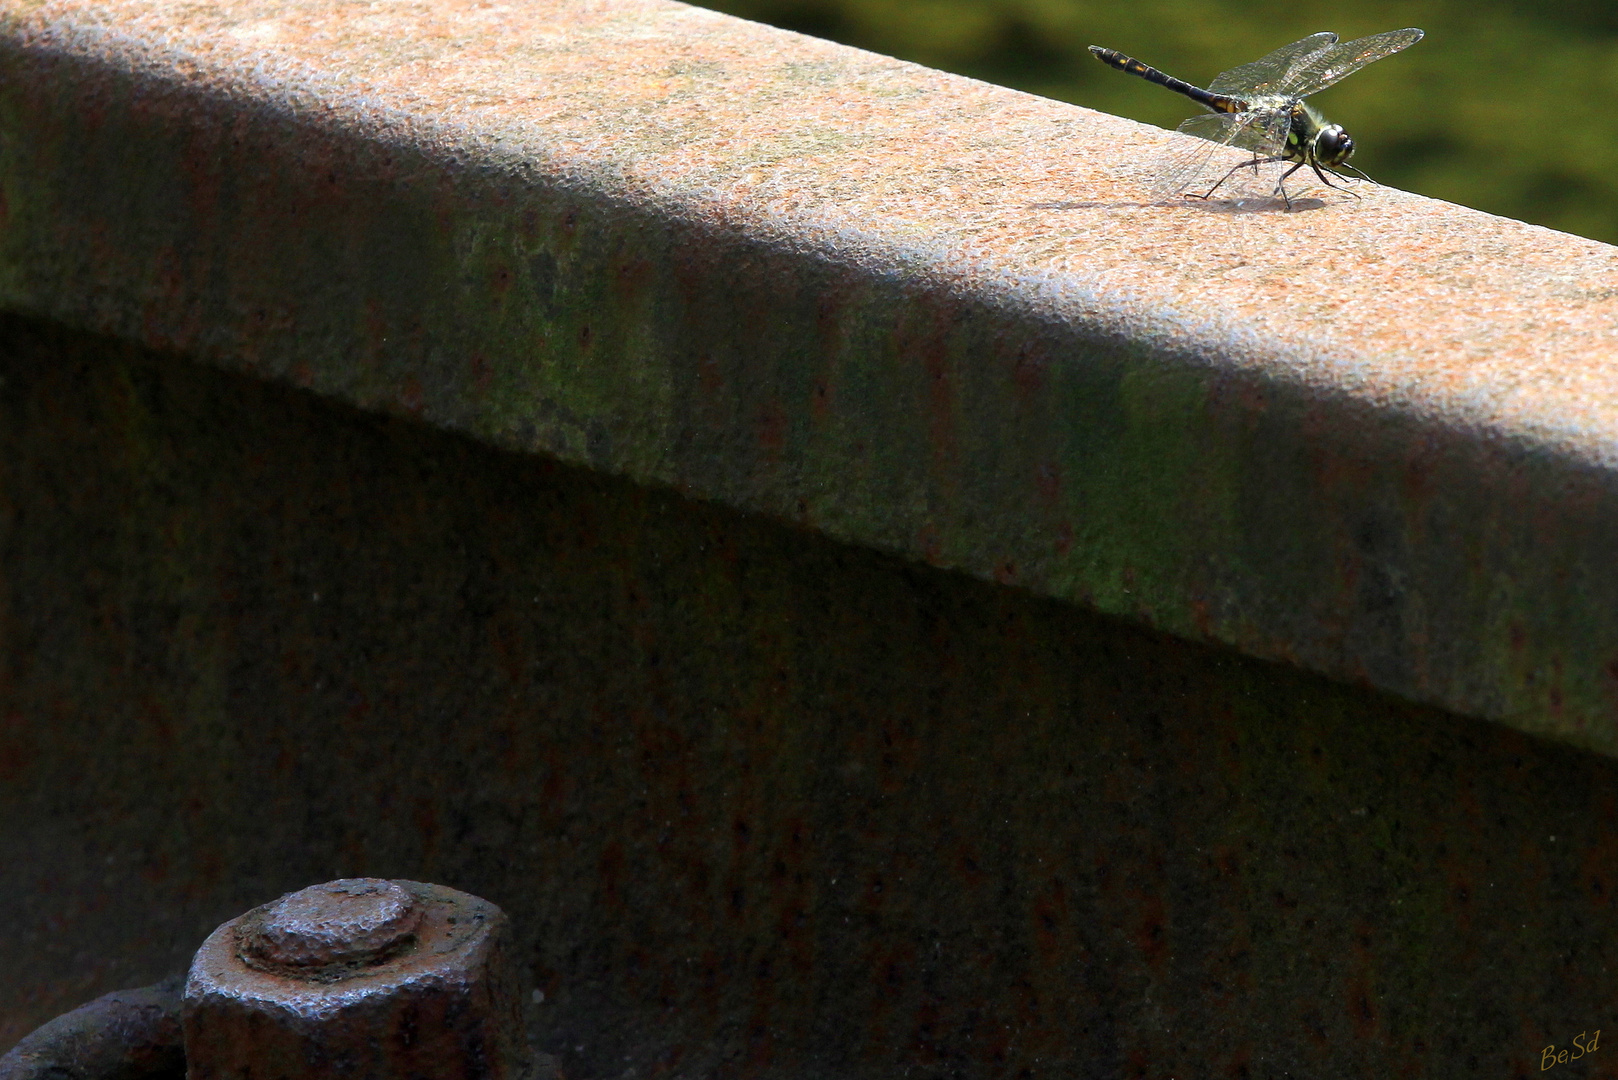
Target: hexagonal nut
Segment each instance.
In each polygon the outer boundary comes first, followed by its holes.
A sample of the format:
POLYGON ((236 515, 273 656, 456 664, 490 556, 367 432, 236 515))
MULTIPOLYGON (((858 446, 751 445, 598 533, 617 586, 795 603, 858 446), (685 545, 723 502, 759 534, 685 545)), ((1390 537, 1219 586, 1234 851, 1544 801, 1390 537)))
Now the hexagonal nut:
POLYGON ((188 1080, 337 1080, 392 1080, 397 1077, 430 1076, 438 1080, 519 1080, 525 1069, 521 1008, 511 963, 509 923, 498 906, 443 886, 403 880, 343 879, 289 894, 218 927, 196 954, 186 984, 182 1017, 188 1080))

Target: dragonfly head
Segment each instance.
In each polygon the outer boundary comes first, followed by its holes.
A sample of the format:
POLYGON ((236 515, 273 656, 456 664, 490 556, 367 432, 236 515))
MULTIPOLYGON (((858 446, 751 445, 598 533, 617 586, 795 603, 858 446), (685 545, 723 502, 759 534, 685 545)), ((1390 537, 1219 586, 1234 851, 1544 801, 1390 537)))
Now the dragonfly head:
POLYGON ((1334 167, 1345 163, 1353 154, 1355 147, 1353 139, 1338 124, 1329 124, 1322 127, 1316 137, 1314 145, 1314 155, 1317 161, 1328 167, 1334 167))

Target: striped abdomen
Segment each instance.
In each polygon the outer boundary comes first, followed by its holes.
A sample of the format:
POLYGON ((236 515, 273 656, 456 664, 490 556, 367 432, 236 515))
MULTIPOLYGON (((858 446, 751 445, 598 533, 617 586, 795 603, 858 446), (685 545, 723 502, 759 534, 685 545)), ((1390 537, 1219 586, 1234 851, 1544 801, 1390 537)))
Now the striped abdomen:
POLYGON ((1092 45, 1089 50, 1105 64, 1169 89, 1188 97, 1215 112, 1230 113, 1246 111, 1247 103, 1241 100, 1215 94, 1173 77, 1120 52, 1092 45))

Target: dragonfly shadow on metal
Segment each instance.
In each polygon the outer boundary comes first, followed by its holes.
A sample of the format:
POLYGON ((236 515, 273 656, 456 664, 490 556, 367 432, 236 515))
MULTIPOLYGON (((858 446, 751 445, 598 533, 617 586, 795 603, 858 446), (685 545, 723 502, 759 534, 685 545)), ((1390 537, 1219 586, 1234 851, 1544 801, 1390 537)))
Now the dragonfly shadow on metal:
POLYGON ((1225 215, 1239 215, 1269 213, 1298 213, 1319 210, 1329 205, 1324 199, 1295 197, 1285 200, 1275 196, 1233 198, 1183 198, 1178 200, 1050 201, 1027 204, 1026 209, 1052 211, 1091 209, 1184 209, 1198 212, 1225 215))

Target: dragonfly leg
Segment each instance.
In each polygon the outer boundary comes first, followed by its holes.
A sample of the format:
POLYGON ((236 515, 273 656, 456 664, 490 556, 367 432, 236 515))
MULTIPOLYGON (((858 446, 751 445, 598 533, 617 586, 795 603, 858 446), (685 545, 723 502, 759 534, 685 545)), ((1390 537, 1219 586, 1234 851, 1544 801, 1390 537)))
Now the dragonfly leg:
MULTIPOLYGON (((1349 194, 1357 199, 1362 198, 1359 194, 1346 187, 1332 184, 1328 177, 1328 173, 1322 170, 1317 162, 1310 160, 1309 165, 1327 187, 1349 194)), ((1339 179, 1348 179, 1340 176, 1339 179)))
POLYGON ((1292 207, 1291 201, 1285 190, 1284 184, 1285 180, 1302 167, 1304 163, 1300 162, 1295 164, 1283 174, 1277 181, 1276 190, 1282 199, 1286 209, 1290 211, 1292 207))
POLYGON ((1207 200, 1237 172, 1245 168, 1254 168, 1255 174, 1260 166, 1286 160, 1282 157, 1272 157, 1260 158, 1255 154, 1252 160, 1248 162, 1244 162, 1233 167, 1205 193, 1186 193, 1186 197, 1207 200))
POLYGON ((1335 168, 1346 170, 1355 175, 1348 177, 1342 177, 1345 179, 1351 179, 1358 178, 1375 185, 1376 181, 1361 170, 1347 163, 1343 163, 1335 168))

